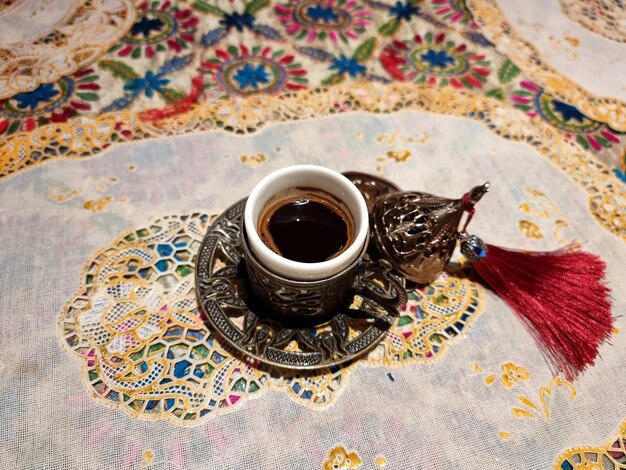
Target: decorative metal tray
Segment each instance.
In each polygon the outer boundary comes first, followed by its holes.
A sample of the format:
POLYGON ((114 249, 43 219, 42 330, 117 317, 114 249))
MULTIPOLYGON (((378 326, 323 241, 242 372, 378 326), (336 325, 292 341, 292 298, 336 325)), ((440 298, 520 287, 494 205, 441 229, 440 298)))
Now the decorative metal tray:
POLYGON ((284 325, 273 318, 269 312, 255 311, 253 299, 249 298, 246 286, 245 269, 240 242, 241 225, 245 204, 245 199, 233 205, 218 217, 205 236, 199 251, 196 266, 196 291, 199 304, 210 323, 219 334, 237 350, 253 360, 283 368, 296 369, 315 369, 342 363, 356 358, 373 348, 389 329, 397 315, 397 308, 406 302, 406 293, 403 286, 404 280, 392 274, 390 264, 384 260, 373 262, 365 259, 357 272, 351 294, 341 309, 326 323, 310 327, 298 328, 284 325))

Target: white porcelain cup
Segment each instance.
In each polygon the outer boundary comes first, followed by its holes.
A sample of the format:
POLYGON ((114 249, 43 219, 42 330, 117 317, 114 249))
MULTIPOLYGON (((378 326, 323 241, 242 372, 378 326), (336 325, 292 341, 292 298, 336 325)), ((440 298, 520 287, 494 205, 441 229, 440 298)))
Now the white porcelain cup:
POLYGON ((247 200, 244 215, 245 232, 250 249, 260 263, 273 273, 291 280, 310 281, 329 278, 351 265, 362 253, 368 238, 369 228, 369 216, 365 200, 355 185, 347 178, 338 172, 324 167, 312 165, 298 165, 284 168, 267 175, 254 187, 247 200), (264 244, 258 232, 259 218, 263 210, 271 200, 290 188, 298 187, 315 188, 324 191, 343 203, 350 213, 354 226, 355 234, 352 244, 337 256, 324 262, 308 263, 298 262, 280 256, 264 244))

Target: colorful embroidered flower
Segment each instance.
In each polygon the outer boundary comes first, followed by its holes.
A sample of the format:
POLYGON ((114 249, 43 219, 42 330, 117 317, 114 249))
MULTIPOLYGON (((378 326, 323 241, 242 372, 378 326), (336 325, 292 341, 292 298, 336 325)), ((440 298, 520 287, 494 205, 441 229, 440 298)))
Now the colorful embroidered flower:
POLYGON ((216 48, 214 57, 202 62, 202 68, 212 74, 216 83, 225 95, 246 96, 257 94, 275 94, 284 89, 295 90, 305 88, 308 82, 306 76, 307 72, 292 54, 288 54, 282 50, 273 51, 269 46, 263 48, 256 46, 251 49, 243 45, 238 48, 231 45, 225 50, 216 48))
POLYGON ((163 78, 163 74, 154 74, 150 70, 145 74, 145 78, 139 77, 126 83, 123 89, 132 93, 137 94, 144 92, 146 96, 150 98, 154 96, 154 92, 163 93, 165 85, 169 83, 168 79, 163 78))
POLYGON ((356 452, 348 452, 343 445, 338 445, 330 450, 328 459, 323 462, 323 469, 326 470, 351 469, 355 469, 362 466, 362 460, 356 452))
POLYGON ((351 77, 356 77, 365 73, 366 67, 358 63, 356 59, 352 58, 348 58, 343 54, 338 58, 333 58, 333 64, 328 68, 331 70, 336 70, 336 73, 340 75, 347 74, 351 77))
POLYGON ((305 39, 309 42, 328 39, 335 43, 339 40, 347 43, 349 39, 356 39, 364 32, 371 23, 371 12, 354 0, 331 0, 324 2, 317 0, 289 0, 291 1, 276 6, 275 10, 279 20, 286 28, 288 34, 293 36, 297 40, 305 39))
POLYGON ((297 51, 316 60, 330 63, 329 70, 336 72, 322 81, 322 85, 332 85, 340 83, 348 76, 352 78, 358 78, 370 80, 376 80, 384 82, 389 82, 386 78, 377 76, 367 72, 367 67, 362 64, 372 56, 377 44, 376 38, 370 38, 357 47, 352 57, 347 57, 344 53, 337 57, 321 49, 312 47, 299 47, 297 51))
POLYGON ((414 16, 424 17, 428 21, 432 22, 437 20, 422 12, 418 5, 423 1, 421 0, 407 0, 403 2, 398 0, 395 4, 391 5, 378 1, 372 0, 367 0, 367 4, 372 7, 378 9, 386 10, 391 19, 379 27, 378 31, 383 35, 388 36, 394 35, 400 27, 403 21, 410 22, 414 16))
POLYGON ((602 150, 620 142, 615 132, 605 124, 591 119, 586 116, 575 107, 552 97, 549 93, 545 93, 541 88, 523 79, 520 83, 521 89, 514 91, 510 97, 515 107, 524 111, 531 117, 539 117, 548 122, 553 126, 562 131, 568 138, 572 138, 585 149, 602 150))
POLYGON ((450 85, 456 88, 482 88, 490 72, 489 66, 490 62, 486 60, 484 55, 468 51, 465 44, 458 45, 453 41, 446 38, 444 33, 433 34, 429 32, 423 36, 415 35, 413 40, 395 41, 385 47, 380 56, 380 62, 388 73, 396 80, 445 86, 450 85))
POLYGON ((257 12, 269 5, 269 2, 262 0, 253 0, 246 5, 242 13, 235 11, 228 12, 213 4, 202 0, 197 0, 193 5, 194 8, 205 13, 216 15, 221 17, 219 22, 220 27, 212 30, 202 36, 200 42, 203 47, 210 47, 216 44, 226 37, 233 28, 238 32, 249 31, 266 39, 277 40, 282 40, 281 34, 271 26, 257 23, 255 15, 257 12))
POLYGON ((87 68, 79 71, 71 77, 65 77, 55 83, 42 85, 30 93, 21 93, 0 102, 0 134, 6 133, 11 134, 18 131, 30 131, 39 126, 53 122, 64 122, 71 117, 85 111, 91 110, 91 103, 99 100, 99 96, 95 93, 100 90, 100 85, 96 83, 99 78, 92 68, 87 68))
POLYGON ((36 109, 40 102, 49 103, 55 95, 59 95, 59 91, 55 90, 52 84, 41 84, 38 88, 31 92, 25 93, 19 93, 12 98, 17 102, 17 107, 21 109, 28 108, 32 111, 36 109))
POLYGON ((450 23, 459 23, 470 26, 475 29, 478 29, 478 25, 473 21, 471 13, 465 4, 465 0, 432 0, 432 4, 435 5, 436 10, 436 14, 440 15, 442 18, 450 23))
POLYGON ((136 21, 127 35, 123 38, 121 43, 113 47, 110 51, 116 51, 120 57, 130 56, 135 59, 144 55, 148 58, 154 57, 157 52, 163 52, 170 50, 179 53, 184 49, 189 47, 189 43, 194 42, 199 20, 190 9, 181 9, 172 2, 168 0, 164 2, 160 1, 144 2, 139 7, 136 21))
POLYGON ((529 379, 530 375, 527 369, 522 366, 518 366, 510 362, 501 365, 502 374, 501 377, 502 382, 505 387, 512 387, 517 384, 518 381, 524 381, 529 379))
POLYGON ((110 72, 113 76, 122 80, 125 82, 123 89, 126 93, 121 97, 116 99, 100 111, 103 113, 128 108, 142 93, 149 98, 153 98, 156 92, 163 100, 170 102, 183 98, 185 94, 178 90, 165 87, 171 80, 164 78, 168 75, 181 70, 190 64, 193 58, 193 54, 188 54, 190 55, 174 57, 168 60, 155 72, 149 71, 142 77, 131 67, 123 62, 111 60, 102 60, 98 63, 99 67, 110 72))
POLYGON ((254 16, 248 13, 241 14, 234 12, 230 14, 224 14, 224 18, 219 22, 228 32, 231 28, 235 28, 238 32, 242 32, 245 29, 252 29, 255 20, 254 16))

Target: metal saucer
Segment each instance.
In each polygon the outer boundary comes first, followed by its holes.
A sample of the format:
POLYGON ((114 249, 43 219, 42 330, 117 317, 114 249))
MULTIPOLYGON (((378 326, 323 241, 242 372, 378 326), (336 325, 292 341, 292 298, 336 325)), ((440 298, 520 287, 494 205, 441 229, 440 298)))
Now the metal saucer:
POLYGON ((341 309, 328 321, 320 325, 298 328, 280 323, 271 314, 255 307, 254 300, 248 295, 240 241, 241 225, 245 204, 245 199, 233 205, 220 215, 208 230, 197 255, 196 270, 196 292, 199 304, 211 325, 230 345, 253 361, 289 369, 314 369, 327 367, 353 360, 373 348, 386 333, 396 318, 398 307, 406 303, 406 292, 403 286, 404 280, 391 273, 391 265, 383 260, 375 262, 364 261, 357 272, 351 293, 341 309))

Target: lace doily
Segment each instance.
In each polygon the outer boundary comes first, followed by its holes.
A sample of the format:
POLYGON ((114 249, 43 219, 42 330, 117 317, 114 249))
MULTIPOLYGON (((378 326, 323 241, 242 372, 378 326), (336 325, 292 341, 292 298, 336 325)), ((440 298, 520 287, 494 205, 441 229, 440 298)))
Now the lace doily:
POLYGON ((626 43, 626 4, 621 1, 611 0, 558 0, 562 10, 571 20, 576 22, 585 28, 595 33, 617 42, 626 43))
POLYGON ((444 273, 428 287, 408 292, 409 300, 385 338, 363 360, 318 371, 298 373, 279 372, 268 367, 253 367, 216 337, 200 314, 196 300, 193 275, 196 255, 205 232, 215 216, 199 211, 189 213, 163 216, 146 225, 126 232, 89 259, 81 276, 81 287, 62 312, 59 321, 59 332, 68 351, 81 362, 85 387, 92 396, 107 406, 121 409, 132 416, 145 420, 166 420, 181 426, 197 425, 215 416, 235 411, 248 400, 259 396, 271 389, 286 394, 298 404, 319 410, 334 402, 346 385, 352 370, 361 365, 393 367, 434 362, 440 358, 450 343, 466 334, 472 321, 482 313, 485 300, 483 289, 476 283, 462 276, 444 273))
POLYGON ((567 450, 556 460, 553 466, 553 470, 572 470, 585 469, 622 470, 626 462, 626 421, 624 421, 621 426, 617 436, 610 440, 605 445, 596 447, 592 446, 576 447, 567 450))
POLYGON ((521 69, 541 86, 548 89, 559 99, 572 104, 587 116, 597 121, 603 122, 615 129, 621 131, 626 131, 626 107, 622 101, 613 98, 597 97, 588 92, 544 62, 539 53, 529 42, 520 37, 508 21, 495 0, 465 0, 481 30, 491 43, 495 44, 498 51, 508 57, 521 69))
POLYGON ((43 1, 27 0, 15 0, 10 2, 3 2, 0 7, 0 29, 2 33, 2 39, 0 43, 0 99, 34 90, 41 84, 55 82, 98 59, 129 30, 135 19, 135 10, 131 0, 50 0, 43 1))

